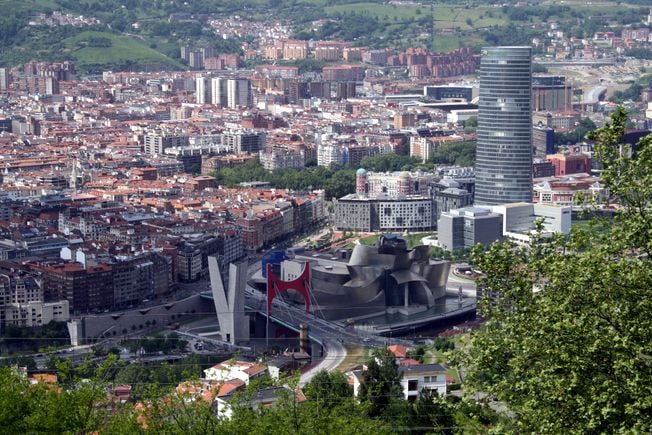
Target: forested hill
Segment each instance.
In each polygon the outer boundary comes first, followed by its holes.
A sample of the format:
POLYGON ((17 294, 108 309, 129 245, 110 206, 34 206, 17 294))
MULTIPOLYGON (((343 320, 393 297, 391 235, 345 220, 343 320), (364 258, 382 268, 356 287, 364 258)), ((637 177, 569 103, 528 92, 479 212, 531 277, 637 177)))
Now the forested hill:
POLYGON ((590 17, 598 15, 610 16, 621 25, 639 23, 647 13, 652 0, 633 0, 626 2, 603 2, 588 6, 580 2, 551 3, 503 1, 501 7, 479 0, 444 0, 416 2, 365 0, 93 0, 7 0, 2 2, 4 15, 0 18, 0 66, 14 66, 30 60, 47 61, 76 60, 81 72, 97 72, 108 69, 187 68, 180 60, 180 47, 187 44, 213 48, 215 53, 242 52, 243 47, 260 49, 258 36, 250 32, 234 35, 224 35, 210 26, 210 21, 223 22, 235 16, 245 22, 265 22, 266 29, 279 22, 289 29, 288 37, 300 39, 350 41, 356 46, 404 49, 408 47, 423 47, 433 51, 450 51, 460 47, 478 48, 485 45, 529 45, 534 37, 545 37, 545 27, 536 26, 554 19, 560 30, 572 35, 590 37, 604 25, 590 17), (109 45, 87 50, 89 38, 103 38, 109 45), (53 15, 64 16, 63 20, 51 19, 53 15))

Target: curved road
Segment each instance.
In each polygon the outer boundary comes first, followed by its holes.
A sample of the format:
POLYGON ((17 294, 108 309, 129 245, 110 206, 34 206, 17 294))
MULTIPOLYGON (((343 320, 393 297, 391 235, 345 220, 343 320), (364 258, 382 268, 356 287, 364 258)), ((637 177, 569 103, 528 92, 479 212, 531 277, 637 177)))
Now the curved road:
POLYGON ((600 100, 600 96, 607 91, 607 87, 603 86, 594 86, 585 93, 582 104, 597 104, 600 100))
POLYGON ((460 286, 462 289, 462 293, 466 296, 476 297, 476 283, 472 280, 455 275, 451 269, 448 280, 447 285, 447 292, 455 292, 459 291, 460 286))
POLYGON ((319 363, 301 375, 299 382, 299 386, 302 387, 306 385, 317 373, 323 370, 329 371, 333 371, 343 362, 347 355, 346 349, 340 342, 331 340, 325 340, 323 344, 324 352, 323 357, 319 363))

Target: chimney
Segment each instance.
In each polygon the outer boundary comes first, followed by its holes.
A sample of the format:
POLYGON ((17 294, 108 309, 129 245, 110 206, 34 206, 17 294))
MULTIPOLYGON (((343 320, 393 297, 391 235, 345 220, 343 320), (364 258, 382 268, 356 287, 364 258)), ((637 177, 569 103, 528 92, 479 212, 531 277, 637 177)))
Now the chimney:
POLYGON ((308 325, 304 323, 299 325, 300 330, 299 335, 300 351, 307 354, 310 354, 310 345, 309 338, 308 325))

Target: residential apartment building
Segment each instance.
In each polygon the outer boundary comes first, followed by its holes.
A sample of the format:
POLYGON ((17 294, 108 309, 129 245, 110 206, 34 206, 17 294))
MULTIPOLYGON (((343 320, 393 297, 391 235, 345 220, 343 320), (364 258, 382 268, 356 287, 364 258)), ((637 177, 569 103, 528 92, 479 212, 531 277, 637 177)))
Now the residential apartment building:
POLYGON ((117 256, 112 264, 114 293, 114 307, 119 309, 137 305, 147 299, 154 299, 155 295, 154 280, 154 275, 161 272, 155 269, 154 264, 149 253, 142 253, 144 254, 129 256, 117 256))
POLYGON ((11 206, 12 204, 12 200, 7 197, 0 197, 0 221, 3 221, 8 222, 11 217, 13 214, 11 206))
POLYGON ((248 107, 253 106, 253 95, 251 83, 250 79, 227 79, 227 106, 232 109, 248 107))
POLYGON ((144 136, 144 149, 145 153, 153 156, 165 154, 165 149, 175 147, 186 147, 189 143, 189 137, 185 135, 150 134, 144 136))
POLYGON ((11 77, 9 68, 0 68, 0 91, 4 92, 5 90, 6 92, 9 87, 10 81, 11 81, 11 77))
POLYGON ((432 198, 418 195, 409 195, 398 197, 391 197, 382 195, 377 197, 361 197, 356 194, 350 194, 339 199, 336 204, 335 211, 335 227, 340 230, 361 231, 369 232, 374 231, 426 231, 435 228, 436 224, 434 209, 432 198))
POLYGON ((354 167, 358 166, 364 157, 378 154, 379 150, 378 146, 373 146, 363 145, 355 143, 342 143, 330 142, 317 145, 317 165, 326 167, 334 165, 354 167))
POLYGON ((69 317, 68 301, 64 300, 46 303, 43 302, 43 291, 32 275, 23 271, 13 272, 6 271, 0 279, 0 331, 4 331, 5 327, 9 325, 19 327, 32 327, 41 326, 53 321, 67 321, 69 317))
POLYGON ((202 252, 197 248, 190 245, 184 245, 183 247, 177 250, 176 261, 176 267, 180 283, 181 282, 193 282, 199 280, 202 276, 202 252))
POLYGON ((359 82, 364 79, 365 71, 364 67, 361 65, 338 65, 336 66, 325 66, 322 70, 322 76, 324 81, 350 81, 359 82))
POLYGON ((533 127, 532 140, 534 155, 535 157, 544 158, 549 154, 555 153, 554 136, 554 129, 543 125, 539 126, 538 125, 533 127))
POLYGON ((405 171, 397 172, 370 172, 363 169, 357 171, 356 176, 356 193, 361 194, 366 194, 371 197, 382 195, 387 195, 391 197, 399 195, 417 195, 428 196, 431 192, 431 185, 435 182, 436 178, 435 174, 420 171, 412 172, 405 171))
POLYGON ((317 147, 317 158, 318 166, 328 167, 334 165, 344 166, 348 160, 347 152, 344 146, 337 144, 319 144, 317 147))
POLYGON ((266 170, 271 171, 278 169, 295 168, 300 168, 304 167, 304 157, 303 152, 298 152, 290 150, 283 150, 273 149, 268 151, 264 150, 259 151, 259 160, 261 164, 266 170))
POLYGON ((224 133, 222 138, 223 144, 232 149, 234 153, 239 154, 248 153, 253 154, 257 154, 259 151, 264 149, 266 144, 266 135, 264 132, 244 131, 231 131, 224 133))
POLYGON ((12 303, 0 308, 0 310, 4 310, 4 326, 27 327, 37 327, 45 325, 51 322, 65 322, 70 319, 69 308, 69 303, 66 299, 61 301, 45 303, 41 301, 36 301, 25 303, 12 303))
POLYGON ((555 176, 565 176, 567 175, 584 173, 589 174, 591 171, 591 157, 582 153, 569 154, 559 153, 546 156, 546 159, 551 162, 555 169, 555 176))
POLYGON ((195 102, 198 104, 207 104, 211 102, 212 94, 212 78, 201 74, 197 74, 195 81, 195 102))
POLYGON ((228 264, 237 260, 244 256, 243 240, 240 229, 235 226, 213 234, 195 233, 184 235, 182 242, 177 247, 177 269, 179 276, 179 280, 183 282, 192 282, 208 275, 208 256, 216 256, 220 269, 224 273, 228 273, 228 264))
POLYGON ((224 107, 228 107, 228 79, 221 77, 213 77, 211 80, 211 96, 210 100, 211 104, 220 106, 224 107))
POLYGON ((304 59, 308 57, 309 51, 308 41, 298 40, 286 40, 282 42, 282 53, 283 59, 290 60, 297 60, 304 59))
POLYGON ((42 276, 45 302, 56 302, 67 299, 71 313, 80 313, 97 312, 112 309, 114 298, 113 275, 111 266, 103 264, 85 267, 81 263, 73 262, 59 262, 50 264, 33 264, 33 269, 40 272, 42 276))

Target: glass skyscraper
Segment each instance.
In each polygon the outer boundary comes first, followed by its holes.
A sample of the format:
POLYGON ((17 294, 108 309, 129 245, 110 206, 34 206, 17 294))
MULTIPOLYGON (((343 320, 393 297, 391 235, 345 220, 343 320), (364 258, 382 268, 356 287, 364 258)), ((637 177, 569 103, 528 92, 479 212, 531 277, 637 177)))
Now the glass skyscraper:
POLYGON ((531 47, 492 47, 483 49, 480 67, 480 91, 477 136, 475 203, 481 205, 493 205, 497 204, 532 201, 532 131, 531 110, 532 100, 531 47))

